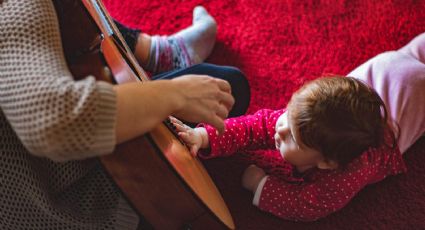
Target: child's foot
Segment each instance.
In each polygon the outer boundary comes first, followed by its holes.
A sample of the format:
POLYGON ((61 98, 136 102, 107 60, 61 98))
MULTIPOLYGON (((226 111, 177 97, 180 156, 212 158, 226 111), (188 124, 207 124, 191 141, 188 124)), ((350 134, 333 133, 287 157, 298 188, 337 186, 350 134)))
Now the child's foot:
POLYGON ((156 73, 187 67, 203 62, 208 57, 212 50, 215 42, 217 27, 216 23, 213 17, 207 12, 205 8, 201 6, 196 6, 193 12, 193 24, 189 27, 171 36, 151 36, 151 43, 150 54, 148 60, 148 64, 145 66, 146 70, 156 73))

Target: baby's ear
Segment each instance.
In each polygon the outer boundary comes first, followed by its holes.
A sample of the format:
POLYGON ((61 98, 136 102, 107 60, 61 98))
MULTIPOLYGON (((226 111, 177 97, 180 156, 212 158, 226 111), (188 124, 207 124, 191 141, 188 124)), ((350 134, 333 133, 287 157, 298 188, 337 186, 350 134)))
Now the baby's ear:
POLYGON ((321 169, 337 169, 338 167, 338 163, 336 161, 324 159, 320 161, 319 161, 317 165, 318 168, 321 169))

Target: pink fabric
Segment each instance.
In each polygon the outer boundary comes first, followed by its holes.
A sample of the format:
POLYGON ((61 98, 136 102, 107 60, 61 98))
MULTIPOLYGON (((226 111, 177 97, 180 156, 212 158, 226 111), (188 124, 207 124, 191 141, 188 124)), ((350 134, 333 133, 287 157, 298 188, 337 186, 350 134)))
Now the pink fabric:
MULTIPOLYGON (((384 146, 379 148, 371 148, 349 164, 345 170, 326 170, 312 169, 303 174, 301 178, 293 174, 293 167, 282 158, 282 162, 287 170, 286 175, 280 177, 271 174, 265 182, 259 197, 258 208, 284 219, 307 221, 316 220, 342 208, 366 185, 380 181, 390 175, 398 174, 406 171, 406 167, 398 148, 392 149, 384 146)), ((274 135, 276 120, 285 110, 265 110, 259 111, 251 115, 226 120, 226 131, 221 136, 217 135, 216 130, 210 126, 204 125, 208 133, 211 148, 207 151, 202 152, 201 157, 210 158, 222 156, 229 156, 234 153, 248 150, 267 149, 275 149, 274 135)), ((257 155, 264 152, 257 151, 257 155)))
POLYGON ((425 130, 425 33, 418 36, 407 45, 397 51, 386 52, 373 58, 354 70, 348 75, 362 80, 368 84, 376 90, 383 100, 392 118, 400 126, 400 131, 398 144, 402 153, 403 153, 424 134, 425 130))

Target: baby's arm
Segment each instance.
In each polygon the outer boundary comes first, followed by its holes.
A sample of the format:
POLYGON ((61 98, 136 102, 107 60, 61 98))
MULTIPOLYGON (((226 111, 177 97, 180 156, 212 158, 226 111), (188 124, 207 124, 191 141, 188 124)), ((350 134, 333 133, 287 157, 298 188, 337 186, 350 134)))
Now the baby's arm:
POLYGON ((305 182, 301 184, 287 182, 272 175, 264 177, 260 182, 260 186, 254 192, 253 204, 262 210, 270 213, 284 219, 302 221, 314 221, 324 217, 342 208, 353 198, 355 194, 368 184, 364 181, 354 184, 350 187, 342 183, 342 180, 333 180, 330 174, 327 180, 321 180, 309 183, 305 182))
POLYGON ((211 158, 219 156, 229 156, 235 153, 249 150, 266 149, 275 148, 275 142, 274 137, 276 120, 285 110, 276 110, 262 109, 251 115, 247 115, 239 117, 226 119, 225 122, 225 132, 220 135, 217 132, 212 126, 203 124, 200 125, 207 131, 209 143, 209 148, 200 152, 200 156, 204 158, 211 158))
MULTIPOLYGON (((362 189, 369 184, 377 182, 383 179, 389 175, 397 174, 405 170, 402 158, 398 150, 389 149, 388 147, 383 146, 381 150, 372 149, 367 152, 363 153, 361 157, 356 159, 343 169, 329 170, 316 170, 308 172, 302 179, 299 178, 293 182, 291 178, 286 179, 272 175, 264 176, 257 185, 255 190, 251 189, 254 194, 253 204, 257 206, 262 210, 270 213, 284 219, 306 221, 313 221, 322 218, 343 208, 362 189), (382 154, 383 151, 390 151, 386 154, 382 154)), ((262 175, 258 171, 256 175, 262 175)))
POLYGON ((254 114, 233 118, 225 119, 225 130, 223 134, 219 134, 215 128, 209 125, 203 124, 194 129, 191 129, 186 126, 176 126, 179 132, 182 132, 180 136, 190 147, 193 152, 201 150, 198 155, 204 158, 211 158, 221 156, 229 156, 241 151, 248 150, 275 148, 275 144, 274 137, 276 120, 285 110, 272 110, 264 109, 258 111, 254 114), (181 131, 188 130, 185 132, 181 131))

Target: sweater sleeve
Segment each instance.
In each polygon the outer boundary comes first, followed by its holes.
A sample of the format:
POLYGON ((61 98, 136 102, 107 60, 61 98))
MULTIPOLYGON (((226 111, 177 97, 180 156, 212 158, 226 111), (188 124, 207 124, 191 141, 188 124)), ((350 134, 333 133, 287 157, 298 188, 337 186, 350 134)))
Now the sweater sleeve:
POLYGON ((115 144, 116 97, 111 85, 103 82, 97 82, 91 75, 80 81, 74 81, 69 71, 63 53, 58 22, 52 0, 38 0, 26 1, 10 0, 0 4, 1 11, 0 18, 0 79, 0 105, 4 114, 23 144, 32 154, 49 158, 56 161, 62 161, 85 158, 109 153, 113 151, 115 144), (29 5, 23 8, 22 4, 29 5), (17 9, 21 9, 18 13, 17 9))
POLYGON ((254 114, 228 119, 225 122, 225 131, 222 135, 218 135, 215 129, 211 126, 204 124, 200 125, 206 128, 208 135, 210 146, 210 148, 206 150, 201 150, 199 156, 205 158, 211 158, 221 156, 228 156, 240 151, 271 148, 275 148, 275 143, 274 138, 276 121, 285 110, 275 110, 264 109, 258 111, 254 114))

